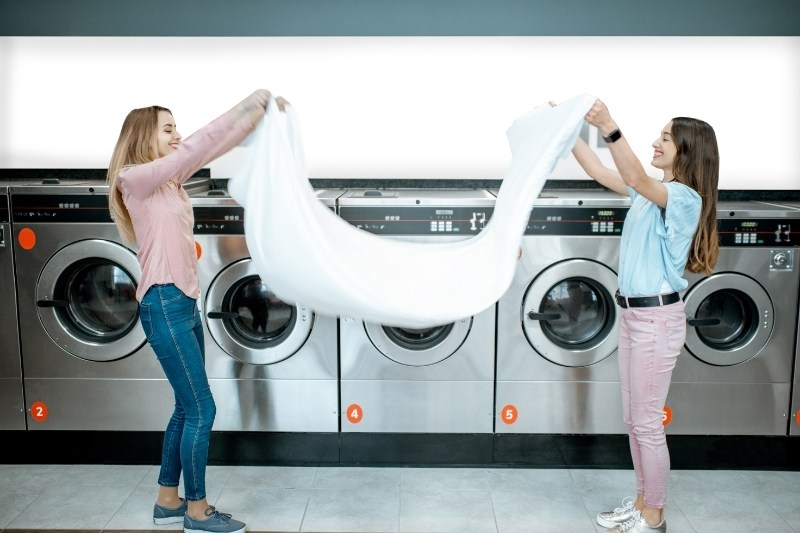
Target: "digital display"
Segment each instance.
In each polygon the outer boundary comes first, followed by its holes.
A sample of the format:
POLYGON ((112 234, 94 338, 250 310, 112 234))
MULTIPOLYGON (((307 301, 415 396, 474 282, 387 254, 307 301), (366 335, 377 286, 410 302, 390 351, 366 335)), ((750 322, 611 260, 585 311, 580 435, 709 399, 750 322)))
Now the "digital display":
POLYGON ((739 224, 741 228, 757 228, 758 224, 756 221, 743 221, 739 224))
POLYGON ((452 216, 454 212, 453 210, 449 209, 436 209, 435 214, 438 215, 445 215, 452 216))
POLYGON ((598 216, 612 216, 616 213, 612 210, 602 210, 598 211, 598 216))

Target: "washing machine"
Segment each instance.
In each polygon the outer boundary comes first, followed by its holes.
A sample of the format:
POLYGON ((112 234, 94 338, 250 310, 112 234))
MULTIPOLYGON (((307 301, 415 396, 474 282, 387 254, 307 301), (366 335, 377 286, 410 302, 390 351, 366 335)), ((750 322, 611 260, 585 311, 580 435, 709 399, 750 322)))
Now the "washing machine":
MULTIPOLYGON (((800 357, 797 352, 800 352, 800 322, 798 322, 796 339, 794 351, 794 367, 790 413, 789 435, 794 436, 800 435, 800 357)), ((779 204, 792 210, 794 219, 791 223, 790 234, 793 232, 796 236, 800 222, 800 202, 783 201, 779 204)), ((800 246, 796 240, 792 242, 796 246, 800 246)), ((800 300, 800 295, 797 299, 800 300)))
MULTIPOLYGON (((339 432, 337 317, 319 314, 301 304, 295 305, 281 301, 260 278, 250 257, 244 234, 244 209, 231 198, 225 189, 215 189, 192 196, 195 221, 195 239, 198 247, 201 290, 200 304, 206 336, 206 367, 213 393, 218 399, 215 431, 339 432)), ((321 201, 335 211, 336 199, 343 191, 325 189, 316 192, 321 201)), ((280 261, 280 254, 276 253, 275 261, 280 261)))
POLYGON ((789 424, 793 365, 798 315, 798 292, 800 285, 800 266, 797 255, 800 232, 797 212, 784 207, 755 202, 720 202, 717 209, 720 244, 719 256, 714 272, 708 276, 688 274, 689 286, 683 295, 688 323, 686 342, 675 369, 665 411, 665 425, 668 434, 740 435, 786 435, 789 424))
POLYGON ((620 316, 613 297, 618 287, 617 272, 623 222, 631 199, 609 191, 545 190, 535 202, 521 243, 519 260, 511 286, 497 304, 497 383, 495 411, 495 432, 500 433, 538 434, 608 434, 627 433, 621 415, 622 409, 617 354, 620 316))
POLYGON ((9 187, 19 311, 20 335, 28 430, 95 430, 164 431, 174 397, 154 354, 150 349, 139 321, 139 307, 134 295, 141 272, 134 252, 121 241, 108 209, 108 185, 100 181, 46 186, 21 185, 9 187))
POLYGON ((8 184, 0 183, 0 301, 2 305, 0 309, 0 430, 22 430, 26 429, 21 360, 18 328, 16 287, 14 273, 12 235, 8 193, 8 184))
MULTIPOLYGON (((794 355, 795 360, 794 367, 790 416, 789 435, 794 436, 800 435, 800 355, 797 354, 800 352, 800 316, 797 328, 797 335, 795 344, 794 355)), ((797 213, 797 217, 800 218, 800 202, 782 202, 785 206, 797 213)), ((797 225, 800 225, 800 220, 795 219, 793 223, 794 232, 798 232, 797 225)), ((797 299, 800 300, 800 294, 797 299)), ((800 303, 797 304, 800 308, 800 303)))
MULTIPOLYGON (((398 328, 342 316, 339 323, 340 333, 342 432, 415 433, 493 433, 495 304, 483 311, 459 321, 427 328, 398 328)), ((390 238, 432 243, 467 239, 479 233, 491 217, 495 198, 486 190, 399 190, 350 190, 339 199, 339 216, 357 228, 390 238)))

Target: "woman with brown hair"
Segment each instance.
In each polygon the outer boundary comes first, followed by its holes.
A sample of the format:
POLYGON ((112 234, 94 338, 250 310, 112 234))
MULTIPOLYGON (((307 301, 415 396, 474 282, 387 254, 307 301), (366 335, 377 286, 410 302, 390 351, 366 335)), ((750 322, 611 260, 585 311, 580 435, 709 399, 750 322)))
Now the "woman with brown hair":
POLYGON ((654 149, 651 165, 664 173, 661 181, 648 176, 603 101, 597 100, 586 116, 586 121, 597 128, 609 147, 616 169, 606 167, 584 141, 579 139, 572 151, 577 161, 588 175, 609 189, 631 198, 632 203, 623 225, 618 273, 619 287, 616 297, 621 316, 618 350, 624 420, 628 428, 630 448, 637 484, 637 497, 624 499, 622 507, 598 514, 597 523, 614 531, 637 532, 666 532, 663 509, 665 505, 670 463, 662 417, 673 370, 686 336, 684 305, 678 293, 689 285, 683 276, 685 270, 708 274, 712 273, 718 254, 718 239, 716 221, 716 202, 719 172, 719 155, 715 132, 709 124, 695 118, 677 117, 668 122, 652 145, 654 149))

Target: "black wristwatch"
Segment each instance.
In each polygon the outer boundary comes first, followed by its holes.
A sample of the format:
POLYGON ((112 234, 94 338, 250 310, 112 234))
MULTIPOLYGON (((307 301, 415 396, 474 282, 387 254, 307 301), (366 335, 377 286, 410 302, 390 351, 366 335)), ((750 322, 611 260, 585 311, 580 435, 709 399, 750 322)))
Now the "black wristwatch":
POLYGON ((614 143, 615 142, 620 139, 622 135, 620 129, 616 129, 611 132, 610 132, 608 136, 603 136, 603 140, 608 144, 614 143))

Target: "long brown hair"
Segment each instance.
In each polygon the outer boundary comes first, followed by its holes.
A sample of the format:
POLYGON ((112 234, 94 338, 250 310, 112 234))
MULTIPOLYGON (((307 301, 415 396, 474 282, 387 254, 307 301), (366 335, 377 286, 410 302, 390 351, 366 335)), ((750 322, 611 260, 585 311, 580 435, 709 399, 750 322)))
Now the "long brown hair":
POLYGON ((687 268, 689 272, 711 274, 716 264, 719 248, 716 211, 719 174, 719 152, 715 132, 709 124, 699 119, 684 117, 672 118, 672 137, 676 145, 677 153, 672 167, 675 180, 694 189, 702 198, 702 209, 699 223, 689 253, 687 268))
POLYGON ((118 140, 113 151, 107 174, 107 181, 109 185, 109 208, 113 219, 124 241, 135 246, 137 242, 130 215, 123 201, 121 193, 117 186, 117 182, 120 170, 125 166, 143 164, 154 160, 158 157, 153 148, 155 136, 158 128, 158 113, 164 111, 172 114, 169 109, 157 105, 144 108, 140 108, 130 111, 123 123, 118 140))

